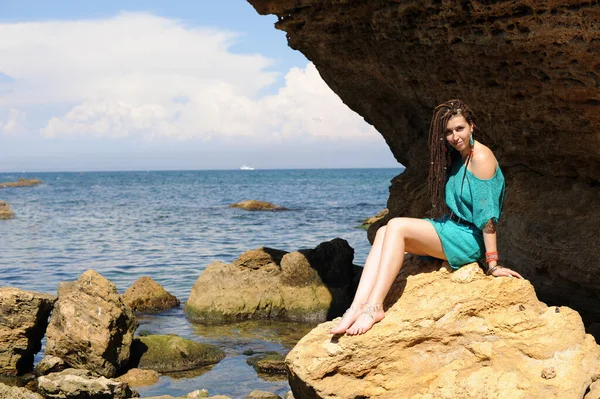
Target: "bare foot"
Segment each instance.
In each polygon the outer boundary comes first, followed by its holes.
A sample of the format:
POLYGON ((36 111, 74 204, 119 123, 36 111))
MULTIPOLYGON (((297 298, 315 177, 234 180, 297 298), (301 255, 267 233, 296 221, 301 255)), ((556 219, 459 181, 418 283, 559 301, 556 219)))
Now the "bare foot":
POLYGON ((358 319, 354 323, 351 327, 347 329, 346 333, 349 335, 360 335, 366 333, 376 323, 380 321, 385 317, 385 313, 383 309, 383 304, 375 304, 373 305, 366 305, 362 313, 358 319))
POLYGON ((328 332, 334 335, 341 334, 345 333, 348 328, 357 320, 362 313, 364 305, 356 305, 352 304, 346 311, 343 316, 341 321, 333 328, 328 332))

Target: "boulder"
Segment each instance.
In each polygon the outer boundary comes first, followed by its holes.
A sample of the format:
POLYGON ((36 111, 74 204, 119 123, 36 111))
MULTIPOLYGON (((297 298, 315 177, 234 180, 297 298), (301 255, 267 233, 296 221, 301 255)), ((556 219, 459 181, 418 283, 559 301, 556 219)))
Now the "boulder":
POLYGON ((3 201, 0 201, 0 220, 5 219, 9 219, 14 217, 14 213, 7 202, 3 201))
POLYGON ((116 378, 116 380, 127 383, 130 387, 147 386, 152 385, 159 381, 159 375, 157 371, 151 370, 145 370, 134 368, 129 370, 124 374, 116 378))
POLYGON ((100 376, 95 376, 90 370, 80 369, 66 369, 66 370, 44 376, 38 377, 38 390, 46 399, 122 399, 140 396, 132 391, 126 383, 100 376))
POLYGON ((34 355, 41 350, 41 342, 46 330, 50 313, 56 300, 56 296, 25 291, 17 288, 5 287, 0 287, 0 374, 13 375, 23 374, 32 370, 33 366, 34 355))
POLYGON ((276 211, 287 210, 287 208, 268 202, 261 201, 255 200, 247 200, 243 201, 229 205, 229 208, 238 208, 250 211, 276 211))
POLYGON ((106 377, 116 376, 129 360, 131 343, 133 339, 133 334, 138 325, 132 310, 122 300, 113 284, 94 270, 88 270, 80 276, 76 282, 60 283, 58 289, 58 299, 48 327, 46 354, 61 358, 71 367, 88 369, 106 377))
POLYGON ((63 359, 53 356, 46 355, 35 367, 34 372, 36 376, 46 375, 52 373, 60 372, 68 368, 63 359))
POLYGON ((384 218, 389 212, 388 208, 384 208, 384 209, 377 213, 376 215, 363 220, 362 221, 362 226, 363 226, 367 227, 376 222, 384 218))
POLYGON ((286 362, 290 371, 289 380, 294 396, 302 398, 391 398, 400 397, 409 399, 550 398, 581 399, 594 379, 599 378, 600 349, 592 336, 586 334, 580 315, 568 307, 548 307, 537 299, 533 286, 526 280, 512 278, 485 276, 477 264, 466 265, 451 274, 447 265, 441 268, 439 262, 425 262, 408 257, 385 302, 386 317, 365 334, 358 336, 332 336, 327 333, 336 322, 323 323, 303 338, 287 356, 286 362))
POLYGON ((271 392, 257 390, 253 390, 245 399, 281 399, 281 397, 271 392))
POLYGON ((0 188, 11 187, 23 187, 34 186, 40 184, 41 184, 41 180, 37 179, 29 179, 19 178, 17 182, 1 182, 0 184, 0 188))
POLYGON ((287 374, 287 369, 285 363, 285 356, 282 355, 276 352, 268 352, 263 354, 259 354, 251 357, 246 360, 247 364, 251 365, 256 371, 260 373, 273 374, 287 374))
POLYGON ((564 0, 548 2, 512 1, 431 1, 423 2, 388 0, 324 1, 310 0, 248 0, 260 14, 277 15, 276 28, 285 32, 290 47, 301 52, 312 62, 306 73, 318 73, 347 106, 360 115, 382 135, 395 159, 407 169, 393 180, 387 205, 391 213, 382 221, 371 226, 369 236, 372 241, 378 228, 390 218, 398 216, 423 217, 431 210, 427 189, 429 124, 434 106, 451 99, 461 98, 476 111, 481 132, 476 138, 493 150, 503 170, 507 184, 505 208, 497 231, 501 259, 530 279, 542 301, 554 304, 564 304, 579 311, 587 324, 600 320, 600 247, 597 234, 600 223, 600 110, 598 59, 600 52, 600 3, 564 0), (459 60, 450 66, 447 60, 459 60))
POLYGON ((156 311, 163 310, 179 306, 180 302, 177 298, 166 291, 163 287, 148 276, 143 276, 136 280, 125 292, 122 296, 123 301, 135 311, 156 311))
POLYGON ((173 335, 148 335, 135 339, 132 348, 131 362, 133 366, 143 369, 149 369, 161 372, 173 372, 191 370, 204 366, 218 363, 225 357, 225 353, 220 349, 213 345, 203 344, 173 335))
POLYGON ((241 255, 239 259, 231 264, 215 262, 207 266, 194 285, 184 311, 191 320, 206 323, 218 323, 254 319, 274 319, 286 321, 325 321, 342 313, 347 307, 354 293, 356 269, 352 263, 354 251, 346 241, 338 238, 331 241, 322 243, 314 249, 287 253, 283 251, 265 248, 249 251, 241 255))
POLYGON ((23 387, 18 387, 10 386, 0 383, 0 398, 3 399, 44 399, 42 396, 23 387))

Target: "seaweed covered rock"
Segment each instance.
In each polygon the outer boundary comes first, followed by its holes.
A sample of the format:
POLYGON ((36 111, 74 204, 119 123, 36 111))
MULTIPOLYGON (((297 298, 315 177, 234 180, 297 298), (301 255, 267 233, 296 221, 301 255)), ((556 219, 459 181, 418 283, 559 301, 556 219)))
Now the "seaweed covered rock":
POLYGON ((282 355, 276 352, 268 352, 266 353, 258 354, 249 358, 245 361, 250 365, 259 373, 272 374, 287 374, 287 369, 285 363, 285 356, 282 355))
POLYGON ((254 319, 274 319, 286 321, 324 321, 339 315, 347 308, 355 289, 355 278, 358 271, 352 263, 354 251, 346 241, 338 238, 318 245, 315 249, 287 253, 283 251, 266 248, 248 251, 231 264, 216 262, 208 265, 193 287, 189 298, 185 306, 185 312, 191 320, 206 323, 218 323, 254 319))
POLYGON ((70 367, 88 369, 106 377, 114 377, 129 361, 131 343, 133 339, 133 334, 138 325, 131 308, 124 303, 118 293, 114 284, 93 270, 88 270, 80 276, 76 282, 61 282, 58 288, 58 299, 48 327, 46 354, 62 358, 70 367))
POLYGON ((143 312, 148 311, 156 311, 163 310, 179 306, 180 302, 177 298, 165 290, 161 285, 154 281, 151 277, 143 276, 136 280, 125 292, 122 296, 123 301, 135 311, 143 312))
POLYGON ((41 350, 41 342, 46 330, 50 313, 57 298, 51 295, 25 291, 17 288, 7 287, 0 287, 0 374, 13 376, 31 371, 33 367, 34 355, 41 350))
POLYGON ((135 339, 132 348, 131 361, 131 365, 143 369, 150 369, 159 372, 173 372, 190 370, 204 366, 218 363, 225 357, 225 353, 216 346, 200 343, 174 335, 147 335, 135 339))
POLYGON ((386 317, 364 335, 331 337, 328 332, 335 322, 323 323, 299 341, 285 359, 290 371, 289 379, 295 398, 356 398, 358 394, 371 398, 390 398, 399 397, 413 399, 541 398, 545 397, 581 399, 592 382, 600 377, 600 348, 591 335, 586 335, 581 318, 578 313, 566 307, 549 307, 538 300, 532 285, 526 280, 511 278, 485 276, 477 264, 467 265, 452 273, 438 262, 424 262, 408 257, 385 302, 386 317))

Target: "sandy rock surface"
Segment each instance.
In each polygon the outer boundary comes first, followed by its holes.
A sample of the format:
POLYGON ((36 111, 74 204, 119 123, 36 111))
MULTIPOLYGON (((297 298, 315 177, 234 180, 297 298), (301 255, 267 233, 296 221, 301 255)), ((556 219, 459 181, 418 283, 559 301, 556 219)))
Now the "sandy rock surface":
POLYGON ((0 201, 0 220, 5 219, 9 219, 14 217, 14 213, 7 202, 3 201, 0 201))
POLYGON ((0 399, 44 399, 42 396, 27 389, 26 388, 9 386, 2 383, 0 383, 0 399))
POLYGON ((245 399, 281 399, 281 397, 271 392, 257 390, 253 390, 245 399))
POLYGON ((156 311, 163 310, 179 306, 180 302, 177 298, 168 292, 159 284, 151 278, 147 276, 143 276, 136 280, 125 292, 122 296, 123 301, 135 311, 156 311))
POLYGON ((135 368, 127 371, 127 373, 116 378, 116 380, 127 383, 130 387, 147 386, 152 385, 159 381, 159 375, 157 371, 151 370, 144 370, 135 368))
POLYGON ((268 202, 261 201, 255 200, 248 200, 228 205, 231 208, 239 208, 250 211, 274 211, 287 210, 287 208, 268 202))
POLYGON ((95 376, 89 370, 79 369, 67 369, 61 372, 38 377, 38 389, 43 396, 48 399, 112 399, 123 399, 140 396, 135 393, 134 394, 126 383, 111 379, 95 376))
POLYGON ((190 370, 207 365, 215 364, 222 360, 225 356, 224 352, 216 346, 197 342, 174 335, 147 335, 135 339, 132 347, 131 360, 131 364, 141 369, 149 369, 161 372, 173 372, 190 370))
POLYGON ((59 283, 57 300, 48 328, 46 354, 62 358, 69 366, 88 369, 107 377, 114 377, 129 361, 131 343, 133 339, 133 334, 138 324, 132 311, 121 299, 114 284, 93 270, 88 270, 80 276, 76 282, 59 283))
POLYGON ((193 287, 185 308, 186 313, 191 320, 206 323, 217 323, 250 319, 275 319, 287 321, 322 321, 333 318, 345 310, 353 294, 356 270, 352 263, 354 251, 345 240, 335 239, 321 244, 312 250, 303 250, 289 253, 268 248, 261 248, 249 251, 241 255, 239 259, 231 264, 216 262, 208 265, 193 287))
POLYGON ((487 277, 476 264, 464 266, 453 274, 436 262, 426 263, 409 257, 386 300, 386 317, 365 335, 331 337, 327 332, 336 322, 323 323, 303 338, 289 354, 286 361, 291 373, 289 379, 294 395, 301 398, 354 398, 360 395, 371 398, 453 399, 508 398, 514 399, 541 398, 581 399, 592 382, 599 377, 600 349, 591 335, 586 335, 580 315, 567 307, 549 307, 538 301, 532 286, 527 280, 487 277))
POLYGON ((34 355, 41 350, 41 341, 46 331, 48 323, 48 318, 56 300, 56 296, 25 291, 17 288, 5 287, 0 287, 0 374, 11 375, 21 374, 32 370, 33 366, 34 355))

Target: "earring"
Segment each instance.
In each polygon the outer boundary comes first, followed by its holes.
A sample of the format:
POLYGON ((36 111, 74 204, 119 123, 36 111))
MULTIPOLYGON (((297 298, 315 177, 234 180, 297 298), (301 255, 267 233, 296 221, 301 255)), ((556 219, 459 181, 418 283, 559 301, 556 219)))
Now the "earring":
POLYGON ((473 134, 472 132, 470 138, 469 143, 471 147, 474 145, 474 141, 473 134))

